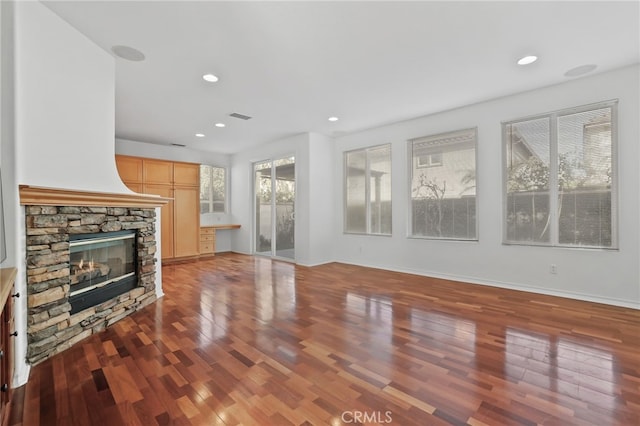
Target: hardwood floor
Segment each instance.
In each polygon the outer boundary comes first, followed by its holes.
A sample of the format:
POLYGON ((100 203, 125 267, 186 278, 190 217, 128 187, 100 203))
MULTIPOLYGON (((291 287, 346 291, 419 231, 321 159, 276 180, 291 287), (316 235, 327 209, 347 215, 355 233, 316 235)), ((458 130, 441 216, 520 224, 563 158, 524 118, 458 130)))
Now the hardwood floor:
POLYGON ((307 268, 261 258, 229 254, 201 261, 163 267, 165 298, 32 369, 29 383, 16 391, 10 425, 111 425, 290 425, 390 424, 407 425, 640 425, 640 311, 339 264, 307 268))

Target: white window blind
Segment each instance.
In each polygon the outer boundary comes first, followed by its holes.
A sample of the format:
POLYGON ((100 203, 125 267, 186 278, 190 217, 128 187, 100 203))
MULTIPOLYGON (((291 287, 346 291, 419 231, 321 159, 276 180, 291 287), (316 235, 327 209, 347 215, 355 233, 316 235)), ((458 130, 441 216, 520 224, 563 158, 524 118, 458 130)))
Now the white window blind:
POLYGON ((345 179, 344 189, 345 193, 344 232, 351 233, 390 235, 392 219, 391 214, 391 145, 387 144, 344 153, 345 179))
POLYGON ((557 112, 530 119, 513 121, 503 124, 506 157, 505 166, 505 243, 511 243, 579 247, 613 248, 617 246, 616 236, 615 139, 615 118, 617 101, 604 103, 557 112))
POLYGON ((411 190, 410 205, 411 224, 410 235, 415 237, 468 240, 477 240, 476 195, 476 129, 467 129, 409 140, 411 180, 411 190))

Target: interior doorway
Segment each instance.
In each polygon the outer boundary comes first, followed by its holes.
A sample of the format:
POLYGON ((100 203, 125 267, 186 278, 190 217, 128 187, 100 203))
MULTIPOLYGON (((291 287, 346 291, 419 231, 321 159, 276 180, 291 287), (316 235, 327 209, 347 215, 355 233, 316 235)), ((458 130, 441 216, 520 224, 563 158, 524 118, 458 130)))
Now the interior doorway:
POLYGON ((295 156, 290 156, 274 160, 266 160, 254 164, 255 212, 255 250, 256 254, 295 261, 295 156))

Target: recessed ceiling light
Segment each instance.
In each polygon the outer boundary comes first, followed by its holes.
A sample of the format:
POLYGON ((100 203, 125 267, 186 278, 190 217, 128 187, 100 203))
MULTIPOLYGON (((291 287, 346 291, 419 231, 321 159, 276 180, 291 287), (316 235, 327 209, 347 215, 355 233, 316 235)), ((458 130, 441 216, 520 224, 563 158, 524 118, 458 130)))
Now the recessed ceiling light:
POLYGON ((574 77, 589 73, 590 72, 594 71, 597 67, 597 65, 593 64, 587 64, 585 65, 579 66, 571 69, 567 71, 564 75, 566 77, 574 77))
POLYGON ((537 61, 538 57, 534 55, 527 55, 529 56, 525 56, 519 59, 517 62, 518 65, 527 65, 537 61))
POLYGON ((221 128, 225 127, 226 125, 223 123, 216 123, 215 126, 221 128))
POLYGON ((200 138, 205 137, 205 134, 200 133, 196 133, 195 136, 200 138))
POLYGON ((209 73, 202 76, 203 79, 208 82, 216 82, 220 79, 218 77, 214 75, 209 73))
POLYGON ((331 117, 330 118, 329 116, 328 121, 335 122, 339 120, 339 118, 334 116, 331 117))
POLYGON ((131 61, 142 61, 145 59, 145 55, 137 49, 128 46, 120 45, 116 45, 111 48, 112 52, 117 56, 123 59, 131 61))

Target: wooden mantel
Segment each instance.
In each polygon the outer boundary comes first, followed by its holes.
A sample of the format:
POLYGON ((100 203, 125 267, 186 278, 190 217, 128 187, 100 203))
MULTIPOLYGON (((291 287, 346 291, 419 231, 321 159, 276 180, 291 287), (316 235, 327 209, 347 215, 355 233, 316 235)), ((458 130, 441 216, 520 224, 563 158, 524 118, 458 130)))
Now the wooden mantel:
POLYGON ((21 205, 73 206, 104 207, 138 207, 143 208, 160 207, 168 203, 173 199, 146 194, 132 194, 116 193, 96 192, 77 190, 48 188, 25 185, 20 185, 19 189, 21 205))

